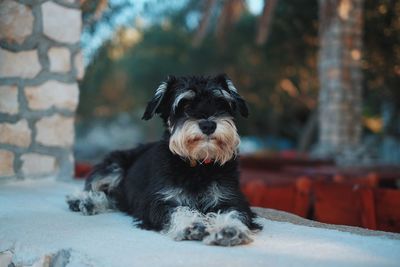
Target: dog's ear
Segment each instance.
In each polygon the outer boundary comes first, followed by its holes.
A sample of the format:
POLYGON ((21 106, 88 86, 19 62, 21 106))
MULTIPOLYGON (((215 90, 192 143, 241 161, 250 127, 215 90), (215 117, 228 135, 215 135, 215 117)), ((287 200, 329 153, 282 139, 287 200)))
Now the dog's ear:
POLYGON ((168 91, 176 81, 177 79, 174 75, 169 75, 166 80, 162 82, 156 90, 154 97, 148 102, 147 106, 142 118, 143 120, 147 120, 151 119, 154 115, 154 114, 158 114, 161 113, 160 107, 168 91))
POLYGON ((249 113, 247 105, 245 101, 238 93, 236 88, 230 78, 225 74, 220 74, 216 76, 215 76, 214 80, 218 83, 223 86, 224 89, 228 91, 228 92, 232 98, 233 105, 236 110, 236 108, 238 109, 240 114, 244 117, 248 117, 249 113))

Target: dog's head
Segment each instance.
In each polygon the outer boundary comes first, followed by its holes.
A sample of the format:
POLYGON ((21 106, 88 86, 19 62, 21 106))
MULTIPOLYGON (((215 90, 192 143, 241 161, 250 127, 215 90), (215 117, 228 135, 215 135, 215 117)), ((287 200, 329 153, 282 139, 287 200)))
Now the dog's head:
POLYGON ((223 74, 209 78, 192 76, 188 77, 179 77, 169 76, 166 81, 162 82, 157 89, 153 98, 148 104, 142 119, 148 120, 158 113, 167 127, 170 134, 169 145, 170 150, 174 153, 193 162, 199 161, 207 163, 213 161, 222 165, 236 155, 237 149, 240 142, 235 123, 234 117, 239 113, 246 118, 248 114, 248 110, 245 102, 238 93, 231 80, 223 74))

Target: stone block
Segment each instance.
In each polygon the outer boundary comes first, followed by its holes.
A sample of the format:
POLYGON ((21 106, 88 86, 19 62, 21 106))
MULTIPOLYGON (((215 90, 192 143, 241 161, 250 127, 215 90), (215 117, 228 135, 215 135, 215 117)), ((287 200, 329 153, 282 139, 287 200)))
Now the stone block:
POLYGON ((37 132, 36 141, 41 144, 49 146, 68 147, 72 146, 74 139, 74 119, 71 117, 67 117, 56 114, 52 116, 43 118, 39 120, 36 124, 36 128, 37 132))
POLYGON ((63 0, 63 2, 70 4, 75 4, 81 2, 78 0, 63 0))
POLYGON ((21 120, 16 123, 0 123, 0 143, 13 145, 21 147, 27 147, 30 145, 31 141, 31 131, 26 120, 21 120))
POLYGON ((51 80, 53 81, 48 81, 38 86, 25 87, 25 95, 28 102, 29 109, 38 110, 44 110, 54 106, 61 109, 67 109, 73 111, 75 110, 78 104, 79 98, 79 91, 77 83, 69 84, 64 83, 57 81, 51 80))
POLYGON ((43 31, 46 36, 56 41, 64 43, 74 43, 79 42, 81 33, 82 22, 81 21, 81 11, 77 9, 68 8, 49 1, 42 4, 43 31))
POLYGON ((82 80, 84 76, 85 72, 85 68, 83 58, 82 52, 78 52, 74 57, 74 65, 77 72, 77 78, 78 80, 82 80))
POLYGON ((34 17, 30 8, 24 5, 12 0, 5 0, 0 2, 0 39, 4 39, 9 42, 23 43, 26 37, 32 34, 34 17))
POLYGON ((62 47, 53 47, 48 50, 48 54, 50 63, 50 71, 55 72, 69 72, 71 68, 70 52, 68 48, 62 47))
POLYGON ((0 149, 0 176, 11 176, 15 174, 14 171, 13 165, 14 161, 14 153, 10 151, 2 149, 0 149))
POLYGON ((0 48, 0 78, 13 77, 30 78, 34 78, 41 70, 41 66, 39 60, 38 55, 36 50, 32 50, 19 52, 11 52, 0 48))
POLYGON ((55 173, 57 168, 56 164, 56 160, 53 156, 44 155, 36 153, 28 153, 21 156, 22 163, 22 167, 21 169, 23 174, 26 175, 42 175, 55 173))
POLYGON ((0 86, 0 113, 4 113, 12 115, 17 114, 19 109, 18 96, 18 88, 15 86, 11 86, 3 85, 5 86, 0 86))

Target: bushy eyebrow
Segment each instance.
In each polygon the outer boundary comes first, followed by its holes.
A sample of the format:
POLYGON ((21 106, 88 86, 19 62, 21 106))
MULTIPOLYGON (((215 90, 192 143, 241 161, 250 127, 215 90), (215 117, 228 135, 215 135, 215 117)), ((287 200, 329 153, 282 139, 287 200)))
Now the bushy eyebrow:
POLYGON ((187 91, 186 91, 177 95, 172 106, 173 111, 175 111, 179 104, 183 99, 193 99, 195 96, 196 95, 194 91, 193 90, 189 90, 187 91))

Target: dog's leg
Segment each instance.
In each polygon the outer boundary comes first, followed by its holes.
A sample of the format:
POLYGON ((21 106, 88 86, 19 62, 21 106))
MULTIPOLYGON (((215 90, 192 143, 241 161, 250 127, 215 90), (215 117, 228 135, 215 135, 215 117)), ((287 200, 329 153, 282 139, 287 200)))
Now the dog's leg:
POLYGON ((67 203, 71 211, 80 211, 86 215, 90 215, 104 212, 110 209, 114 209, 117 203, 116 196, 120 194, 118 187, 130 166, 142 152, 149 148, 149 146, 144 145, 130 150, 115 151, 107 155, 102 162, 93 167, 93 171, 88 176, 85 183, 84 191, 77 194, 67 196, 67 203))
POLYGON ((182 206, 175 208, 173 212, 170 217, 169 224, 168 222, 167 227, 163 232, 169 236, 178 241, 185 240, 202 240, 208 233, 206 230, 206 224, 204 215, 197 211, 186 207, 182 206))
POLYGON ((85 215, 92 215, 102 213, 114 208, 114 202, 110 199, 109 193, 113 191, 117 186, 121 179, 122 175, 122 171, 116 164, 112 164, 104 168, 97 168, 88 178, 86 182, 85 191, 80 192, 76 194, 68 195, 66 199, 67 203, 71 211, 81 212, 85 215))
POLYGON ((253 241, 251 237, 251 232, 249 228, 245 225, 243 216, 246 216, 237 211, 233 210, 222 213, 221 212, 215 213, 209 213, 206 215, 207 221, 208 226, 206 230, 209 232, 209 235, 203 239, 203 242, 210 245, 230 246, 234 246, 243 244, 247 244, 253 241))

